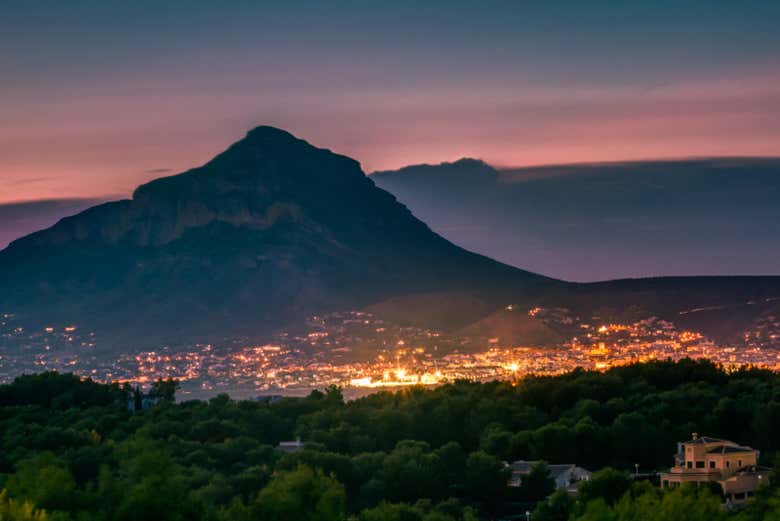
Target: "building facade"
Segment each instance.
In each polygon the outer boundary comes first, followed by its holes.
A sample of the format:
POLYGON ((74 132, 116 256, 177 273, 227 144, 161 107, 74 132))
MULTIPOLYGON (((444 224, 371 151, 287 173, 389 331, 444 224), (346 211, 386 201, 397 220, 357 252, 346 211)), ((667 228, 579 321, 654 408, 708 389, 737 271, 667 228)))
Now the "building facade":
POLYGON ((684 483, 718 483, 727 502, 740 503, 752 497, 756 489, 767 480, 767 473, 762 471, 758 466, 759 451, 730 441, 698 435, 694 433, 690 441, 678 443, 678 451, 675 455, 675 465, 668 471, 660 475, 661 487, 668 488, 679 486, 684 483))
MULTIPOLYGON (((577 484, 581 481, 590 479, 591 473, 587 470, 574 464, 548 464, 547 466, 551 477, 555 482, 556 489, 561 490, 566 490, 571 493, 576 493, 577 484)), ((509 466, 511 472, 509 481, 507 485, 510 487, 521 487, 523 478, 529 474, 538 461, 530 461, 520 460, 512 463, 509 466)))

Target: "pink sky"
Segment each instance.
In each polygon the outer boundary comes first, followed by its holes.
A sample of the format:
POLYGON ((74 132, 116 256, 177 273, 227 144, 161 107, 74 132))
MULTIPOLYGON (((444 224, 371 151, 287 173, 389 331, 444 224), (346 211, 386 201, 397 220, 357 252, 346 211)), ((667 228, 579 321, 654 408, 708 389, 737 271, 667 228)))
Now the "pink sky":
POLYGON ((718 81, 689 81, 649 88, 630 86, 610 88, 517 86, 471 89, 443 86, 426 89, 319 90, 281 88, 277 91, 220 93, 215 87, 176 97, 162 86, 144 91, 116 88, 110 97, 85 89, 45 99, 20 94, 3 98, 2 116, 6 124, 0 126, 0 203, 48 198, 110 196, 127 196, 138 183, 204 163, 254 126, 264 123, 282 127, 315 144, 359 159, 367 172, 424 162, 433 163, 471 156, 502 166, 698 156, 780 155, 780 82, 775 75, 757 74, 751 77, 718 81))
POLYGON ((125 196, 142 181, 202 164, 257 125, 276 125, 316 144, 356 158, 367 171, 473 156, 501 166, 697 156, 780 155, 780 3, 772 0, 734 1, 658 0, 651 2, 488 2, 465 0, 442 2, 236 2, 161 3, 144 0, 123 3, 74 0, 70 2, 9 2, 0 20, 0 203, 45 198, 125 196))

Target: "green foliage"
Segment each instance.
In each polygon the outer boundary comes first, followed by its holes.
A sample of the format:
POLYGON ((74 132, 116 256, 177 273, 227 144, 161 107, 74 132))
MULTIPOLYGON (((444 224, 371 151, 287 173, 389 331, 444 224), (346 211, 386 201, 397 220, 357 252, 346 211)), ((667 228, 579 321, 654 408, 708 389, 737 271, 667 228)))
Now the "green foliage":
POLYGON ((431 452, 428 443, 408 440, 399 442, 395 448, 385 458, 377 477, 383 483, 384 497, 391 501, 412 501, 418 497, 435 498, 443 497, 445 485, 441 473, 442 467, 440 459, 437 454, 431 452))
POLYGON ((119 466, 118 479, 101 484, 108 495, 117 499, 116 509, 113 518, 117 521, 139 521, 151 519, 162 521, 177 521, 203 518, 202 509, 196 500, 189 494, 183 470, 170 456, 160 444, 141 435, 136 436, 121 444, 116 450, 119 466))
POLYGON ((549 469, 547 465, 544 461, 540 461, 532 467, 528 475, 523 477, 520 489, 521 496, 525 501, 536 502, 542 500, 555 491, 555 481, 550 475, 549 469))
POLYGON ((573 498, 564 490, 558 490, 551 495, 547 500, 539 502, 533 512, 533 516, 534 521, 568 521, 574 510, 575 502, 573 498))
POLYGON ((493 503, 501 499, 505 494, 507 488, 506 484, 510 476, 509 470, 502 461, 482 451, 470 453, 466 461, 465 470, 465 480, 466 490, 472 497, 480 498, 489 503, 493 503))
POLYGON ((49 521, 55 518, 48 515, 44 510, 36 509, 30 500, 20 501, 8 498, 7 491, 1 489, 0 494, 0 520, 5 521, 49 521))
POLYGON ((25 498, 41 508, 53 511, 77 511, 83 501, 81 492, 77 487, 75 480, 68 469, 50 453, 44 453, 31 459, 20 462, 16 473, 10 476, 5 485, 7 491, 13 497, 25 498))
MULTIPOLYGON (((779 430, 780 374, 750 369, 726 374, 711 363, 687 361, 661 362, 622 367, 600 374, 580 370, 557 377, 531 377, 514 384, 457 382, 433 389, 411 388, 392 393, 381 392, 346 403, 338 387, 276 402, 234 401, 224 394, 205 401, 174 403, 176 382, 158 381, 152 393, 166 404, 131 413, 132 389, 54 373, 26 376, 0 388, 0 485, 6 489, 1 508, 29 518, 82 521, 199 520, 230 521, 278 518, 327 519, 471 520, 476 516, 500 518, 506 505, 523 500, 522 511, 532 508, 537 519, 649 519, 645 511, 654 508, 671 520, 678 508, 698 508, 707 513, 717 498, 685 490, 664 493, 635 484, 626 471, 668 468, 676 443, 694 431, 733 439, 761 450, 764 463, 771 466, 780 450, 779 430), (534 469, 516 496, 507 495, 507 463, 517 459, 572 463, 599 471, 581 486, 577 499, 554 491, 544 466, 534 469), (275 449, 279 442, 299 436, 306 441, 305 449, 287 454, 275 449)), ((730 517, 742 520, 770 519, 780 511, 780 482, 775 475, 753 502, 730 517)))
POLYGON ((0 406, 36 405, 47 408, 66 409, 74 407, 82 408, 108 405, 125 399, 125 393, 117 384, 107 385, 100 384, 88 378, 82 379, 72 374, 60 374, 54 371, 31 375, 18 376, 11 384, 0 385, 0 406))
POLYGON ((586 504, 593 500, 600 499, 610 506, 617 502, 630 488, 633 482, 628 473, 610 468, 606 468, 592 474, 589 480, 580 482, 578 489, 579 500, 586 504))
POLYGON ((346 518, 346 496, 344 488, 335 478, 326 475, 320 470, 314 470, 302 465, 292 471, 279 474, 260 492, 255 501, 250 504, 248 509, 252 519, 263 521, 336 521, 346 518))
POLYGON ((172 378, 164 379, 159 379, 154 382, 148 396, 167 402, 173 402, 175 399, 175 394, 181 384, 176 380, 172 378))
POLYGON ((728 516, 727 512, 722 508, 720 498, 710 492, 708 488, 688 485, 662 493, 659 489, 640 485, 637 490, 625 494, 615 505, 611 506, 602 498, 597 498, 588 502, 583 514, 574 517, 572 521, 633 521, 643 519, 652 519, 658 521, 724 521, 728 516))
POLYGON ((434 506, 430 501, 421 500, 414 504, 399 503, 393 504, 384 502, 373 508, 364 510, 352 521, 477 521, 478 517, 475 511, 468 507, 464 508, 455 500, 449 500, 434 506))

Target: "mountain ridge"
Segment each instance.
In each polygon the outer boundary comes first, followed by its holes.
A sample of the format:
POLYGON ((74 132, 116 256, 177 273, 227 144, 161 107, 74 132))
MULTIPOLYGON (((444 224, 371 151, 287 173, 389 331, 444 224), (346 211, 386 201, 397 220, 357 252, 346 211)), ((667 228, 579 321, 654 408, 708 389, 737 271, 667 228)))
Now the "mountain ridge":
POLYGON ((491 299, 546 279, 463 250, 433 232, 387 192, 376 187, 355 160, 311 145, 278 128, 259 126, 203 166, 145 183, 136 189, 132 198, 95 206, 45 229, 14 241, 0 253, 0 304, 40 323, 53 320, 95 323, 96 328, 125 337, 179 339, 200 338, 238 333, 264 333, 313 313, 337 307, 361 307, 397 294, 456 289, 491 299))
MULTIPOLYGON (((758 315, 771 312, 780 293, 780 277, 679 277, 628 279, 586 284, 569 283, 515 268, 461 248, 439 235, 363 171, 356 160, 316 147, 274 127, 258 127, 203 166, 145 183, 135 191, 132 198, 98 205, 18 240, 0 252, 0 309, 16 313, 35 330, 51 323, 76 324, 95 330, 109 350, 155 345, 226 341, 231 338, 263 338, 324 311, 372 309, 400 322, 411 322, 443 330, 483 332, 496 323, 514 339, 532 333, 537 340, 548 332, 493 313, 510 303, 521 307, 565 306, 584 316, 598 315, 603 320, 631 315, 656 316, 700 327, 724 339, 737 338, 758 315)), ((459 162, 465 183, 483 175, 490 166, 478 161, 459 162)), ((464 191, 465 200, 490 192, 464 191)))

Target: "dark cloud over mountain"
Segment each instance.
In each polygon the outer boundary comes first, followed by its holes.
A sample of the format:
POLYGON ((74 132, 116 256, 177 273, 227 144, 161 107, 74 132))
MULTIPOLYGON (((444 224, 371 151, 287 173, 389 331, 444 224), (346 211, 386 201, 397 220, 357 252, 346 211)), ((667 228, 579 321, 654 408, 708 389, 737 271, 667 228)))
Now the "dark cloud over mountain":
POLYGON ((483 163, 467 160, 435 166, 425 165, 372 175, 376 184, 392 192, 419 217, 446 238, 466 248, 519 267, 565 279, 585 281, 661 275, 780 275, 780 159, 732 158, 569 165, 503 170, 490 169, 483 163))

